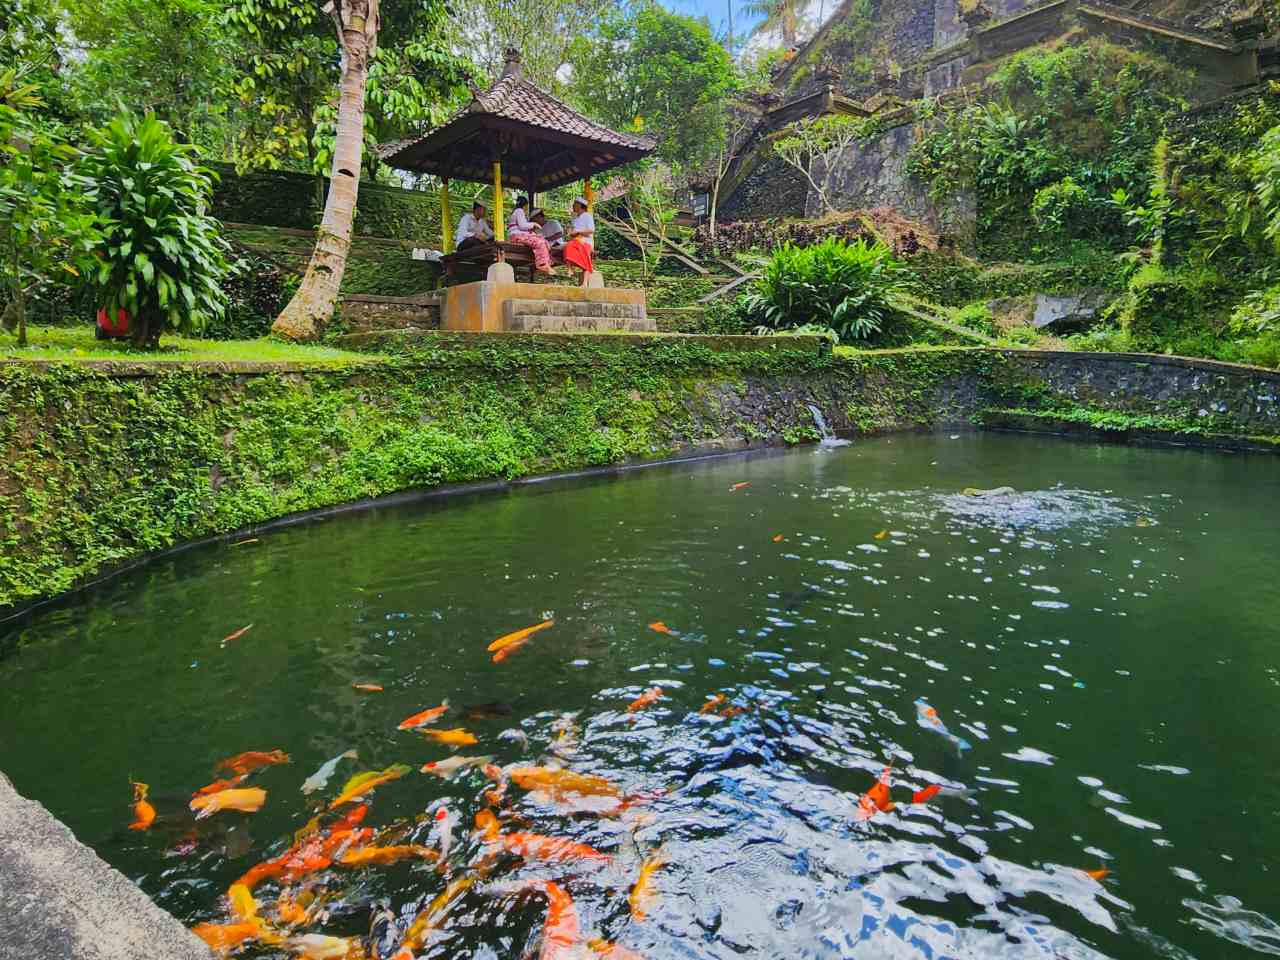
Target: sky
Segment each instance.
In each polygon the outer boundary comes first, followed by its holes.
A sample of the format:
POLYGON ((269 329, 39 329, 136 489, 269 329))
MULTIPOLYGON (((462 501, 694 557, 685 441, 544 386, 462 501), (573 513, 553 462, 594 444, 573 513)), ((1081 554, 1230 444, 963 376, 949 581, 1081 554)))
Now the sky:
MULTIPOLYGON (((735 37, 741 41, 760 18, 756 16, 750 16, 743 12, 744 0, 660 0, 663 4, 673 11, 707 18, 717 35, 726 33, 730 8, 732 4, 735 37)), ((828 17, 839 4, 840 0, 809 0, 802 18, 816 24, 820 13, 828 17)), ((780 38, 776 36, 760 38, 771 45, 780 43, 780 38)), ((801 38, 808 36, 812 31, 801 28, 801 38)))

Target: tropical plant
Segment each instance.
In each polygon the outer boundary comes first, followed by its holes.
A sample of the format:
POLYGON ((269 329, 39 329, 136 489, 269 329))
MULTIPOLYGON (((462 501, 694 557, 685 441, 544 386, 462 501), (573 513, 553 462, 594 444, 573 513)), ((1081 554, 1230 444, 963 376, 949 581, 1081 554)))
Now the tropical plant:
POLYGON ((762 18, 752 30, 752 36, 776 30, 780 33, 784 47, 790 48, 796 45, 800 20, 801 6, 799 0, 747 0, 741 11, 750 16, 757 16, 762 18))
POLYGON ((151 115, 141 118, 125 111, 103 129, 89 131, 91 146, 78 165, 78 171, 93 190, 95 212, 102 231, 97 266, 89 271, 89 280, 96 286, 102 306, 113 316, 119 309, 127 312, 134 346, 154 349, 164 329, 192 333, 223 313, 227 299, 219 283, 227 272, 226 244, 219 235, 219 223, 207 213, 214 175, 194 162, 195 146, 176 143, 169 127, 151 115))
POLYGON ((86 205, 92 196, 88 184, 69 168, 77 153, 56 134, 42 128, 37 118, 44 105, 33 84, 27 83, 15 68, 0 73, 0 287, 5 303, 3 326, 16 332, 19 345, 26 345, 26 308, 28 300, 44 287, 80 276, 96 238, 93 217, 86 205))
POLYGON ((887 320, 895 313, 895 298, 907 290, 908 283, 901 264, 893 258, 891 249, 877 241, 857 240, 851 243, 831 238, 811 246, 801 248, 787 242, 773 253, 753 291, 744 298, 744 307, 761 325, 776 329, 812 324, 835 329, 843 340, 864 340, 881 331, 887 320))
POLYGON ((665 165, 650 160, 633 166, 626 179, 626 195, 623 217, 630 229, 633 240, 640 252, 646 281, 663 256, 669 230, 676 213, 674 186, 671 170, 665 165))

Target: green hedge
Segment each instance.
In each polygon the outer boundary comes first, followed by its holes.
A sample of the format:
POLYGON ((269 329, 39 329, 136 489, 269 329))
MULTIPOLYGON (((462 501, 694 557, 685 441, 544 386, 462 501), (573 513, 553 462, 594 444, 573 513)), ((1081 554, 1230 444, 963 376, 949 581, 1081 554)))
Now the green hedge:
MULTIPOLYGON (((240 174, 229 164, 214 164, 220 180, 214 191, 213 214, 220 219, 232 222, 311 230, 320 222, 327 190, 327 178, 287 171, 256 171, 240 174)), ((408 190, 365 181, 360 184, 355 230, 358 235, 408 240, 437 246, 441 235, 439 201, 437 192, 408 190)), ((452 191, 451 211, 455 221, 465 210, 478 187, 452 191)))
POLYGON ((1123 264, 1105 254, 1068 263, 1028 264, 1000 264, 986 266, 962 256, 942 251, 934 253, 922 253, 905 260, 906 267, 919 295, 941 305, 960 306, 976 301, 1040 293, 1050 294, 1071 292, 1090 287, 1119 290, 1124 287, 1123 264))

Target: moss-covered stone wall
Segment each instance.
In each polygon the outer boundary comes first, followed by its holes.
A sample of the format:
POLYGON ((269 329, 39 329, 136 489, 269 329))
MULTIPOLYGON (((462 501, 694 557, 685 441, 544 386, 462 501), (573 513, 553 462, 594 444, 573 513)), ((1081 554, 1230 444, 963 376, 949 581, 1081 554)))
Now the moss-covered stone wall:
POLYGON ((991 411, 1031 417, 1039 422, 1091 422, 1116 431, 1138 426, 1186 435, 1270 436, 1280 432, 1274 405, 1280 375, 1217 364, 1187 366, 1151 358, 943 349, 833 355, 809 339, 437 334, 402 339, 387 335, 382 356, 330 365, 85 363, 81 364, 0 363, 0 614, 64 591, 108 569, 184 541, 232 532, 296 513, 401 491, 664 457, 683 452, 806 442, 817 437, 807 406, 814 403, 836 430, 861 433, 978 422, 991 411))

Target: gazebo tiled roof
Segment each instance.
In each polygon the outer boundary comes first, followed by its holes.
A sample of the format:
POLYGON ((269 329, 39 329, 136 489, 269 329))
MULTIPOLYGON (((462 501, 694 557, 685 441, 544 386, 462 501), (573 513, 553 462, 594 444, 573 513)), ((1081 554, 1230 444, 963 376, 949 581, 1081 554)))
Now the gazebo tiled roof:
POLYGON ((577 113, 566 104, 524 80, 519 54, 508 50, 503 74, 491 87, 476 96, 457 116, 422 138, 385 145, 378 152, 392 167, 466 181, 489 182, 494 161, 502 163, 504 185, 535 193, 580 180, 647 155, 657 146, 649 137, 616 132, 577 113))

